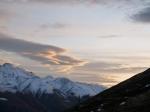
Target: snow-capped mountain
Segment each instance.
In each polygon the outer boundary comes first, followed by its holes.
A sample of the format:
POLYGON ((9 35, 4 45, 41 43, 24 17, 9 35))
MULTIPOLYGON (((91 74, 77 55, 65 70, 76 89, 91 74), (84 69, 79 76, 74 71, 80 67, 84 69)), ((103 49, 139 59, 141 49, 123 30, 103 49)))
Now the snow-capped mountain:
POLYGON ((15 93, 18 92, 29 93, 41 95, 42 94, 52 94, 57 91, 62 95, 66 97, 73 95, 78 97, 82 97, 87 95, 92 96, 93 96, 99 93, 104 90, 104 87, 96 85, 85 84, 71 81, 71 80, 64 78, 53 78, 52 76, 44 77, 46 78, 41 78, 35 75, 31 72, 25 71, 25 70, 14 66, 14 65, 7 63, 6 64, 0 65, 0 91, 2 92, 6 92, 6 91, 15 93))

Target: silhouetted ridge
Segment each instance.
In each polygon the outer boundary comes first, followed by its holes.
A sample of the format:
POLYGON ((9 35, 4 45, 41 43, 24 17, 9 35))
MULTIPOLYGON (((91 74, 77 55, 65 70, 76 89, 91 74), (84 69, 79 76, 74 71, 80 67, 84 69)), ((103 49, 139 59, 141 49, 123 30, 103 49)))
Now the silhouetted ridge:
MULTIPOLYGON (((140 74, 142 74, 146 76, 149 75, 148 77, 150 77, 150 68, 147 69, 141 73, 140 74)), ((141 75, 139 75, 139 76, 140 76, 141 75)))
POLYGON ((111 88, 104 91, 92 98, 77 106, 73 109, 68 111, 69 112, 150 112, 150 73, 150 68, 140 73, 112 87, 111 88))

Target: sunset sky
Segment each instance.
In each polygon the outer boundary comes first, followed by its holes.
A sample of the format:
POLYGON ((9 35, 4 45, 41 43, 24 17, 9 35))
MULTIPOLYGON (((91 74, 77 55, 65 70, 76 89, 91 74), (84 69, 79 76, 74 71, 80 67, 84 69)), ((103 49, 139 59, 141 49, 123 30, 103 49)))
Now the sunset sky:
POLYGON ((42 77, 44 76, 51 75, 55 77, 66 77, 76 81, 82 82, 95 83, 106 86, 111 86, 129 77, 150 67, 150 0, 0 0, 0 64, 8 62, 27 69, 42 77))

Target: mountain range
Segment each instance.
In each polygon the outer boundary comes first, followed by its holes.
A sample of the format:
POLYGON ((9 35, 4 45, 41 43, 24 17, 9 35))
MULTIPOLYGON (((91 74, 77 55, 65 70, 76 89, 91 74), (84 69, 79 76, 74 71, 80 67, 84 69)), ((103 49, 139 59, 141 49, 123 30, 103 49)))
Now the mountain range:
POLYGON ((62 112, 78 104, 99 93, 105 89, 103 86, 87 84, 76 82, 74 82, 66 78, 53 78, 52 76, 48 76, 43 78, 39 77, 31 72, 29 72, 23 69, 17 67, 9 63, 4 63, 6 64, 0 65, 0 112, 12 112, 13 109, 13 112, 62 112))
POLYGON ((0 112, 150 112, 150 69, 148 69, 110 88, 106 90, 103 86, 87 84, 72 81, 66 78, 53 78, 52 76, 48 76, 43 78, 39 77, 31 72, 29 72, 23 69, 16 67, 11 64, 7 63, 0 66, 0 112))

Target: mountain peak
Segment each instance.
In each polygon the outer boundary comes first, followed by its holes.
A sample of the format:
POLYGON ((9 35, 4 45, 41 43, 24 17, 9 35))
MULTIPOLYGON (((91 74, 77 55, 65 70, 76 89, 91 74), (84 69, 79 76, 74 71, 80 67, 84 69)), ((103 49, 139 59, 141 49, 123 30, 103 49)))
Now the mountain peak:
POLYGON ((5 63, 1 66, 5 67, 12 68, 15 66, 13 64, 9 63, 5 63))
POLYGON ((16 71, 20 70, 21 71, 26 71, 18 67, 13 64, 9 63, 3 63, 5 64, 1 65, 0 66, 1 71, 5 71, 9 72, 12 71, 16 71))
POLYGON ((8 63, 6 63, 0 66, 0 89, 3 88, 3 91, 13 91, 18 92, 16 91, 30 92, 34 94, 40 93, 41 94, 46 93, 51 94, 55 91, 52 90, 57 90, 61 92, 67 96, 72 93, 77 96, 83 96, 88 95, 92 96, 99 93, 100 92, 105 89, 100 86, 96 85, 95 86, 91 85, 82 84, 75 82, 72 81, 66 78, 54 78, 50 76, 48 76, 44 78, 39 77, 30 72, 18 67, 14 66, 15 65, 8 63))

